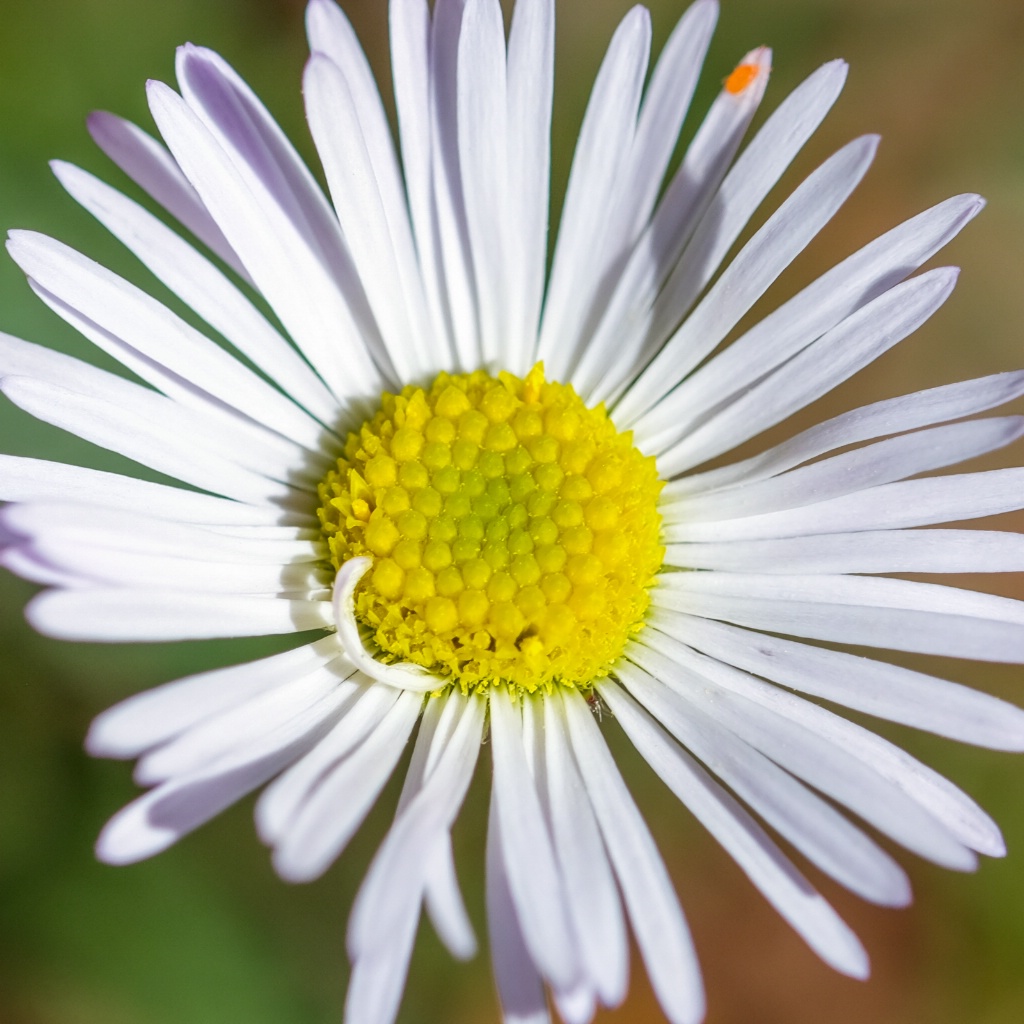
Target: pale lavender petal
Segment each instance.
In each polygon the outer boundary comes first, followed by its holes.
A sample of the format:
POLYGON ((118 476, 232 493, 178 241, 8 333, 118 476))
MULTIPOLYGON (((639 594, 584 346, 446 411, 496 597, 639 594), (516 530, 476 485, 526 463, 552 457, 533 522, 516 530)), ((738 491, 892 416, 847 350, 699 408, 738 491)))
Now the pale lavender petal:
POLYGON ((826 902, 797 871, 759 825, 724 788, 718 785, 679 747, 673 745, 654 721, 614 684, 605 681, 600 687, 600 693, 640 752, 679 798, 720 842, 765 896, 820 956, 836 969, 862 979, 868 974, 867 956, 855 936, 826 902))
POLYGON ((321 875, 342 851, 378 796, 397 763, 418 717, 422 701, 422 695, 404 692, 399 697, 380 724, 350 753, 328 771, 302 803, 288 829, 275 846, 273 860, 275 868, 282 877, 291 881, 308 881, 321 875))
POLYGON ((513 897, 504 857, 500 817, 497 810, 497 796, 492 788, 486 843, 486 900, 488 928, 491 946, 491 961, 495 976, 505 1024, 551 1024, 543 982, 526 943, 516 904, 513 897))
POLYGON ((879 141, 877 136, 866 136, 843 147, 802 183, 739 252, 694 311, 664 345, 614 407, 615 422, 621 429, 636 426, 639 438, 653 437, 671 424, 673 413, 663 398, 719 344, 753 304, 834 215, 865 174, 873 158, 879 141))
POLYGON ((255 662, 218 669, 181 679, 133 696, 103 712, 92 722, 86 742, 87 749, 92 755, 125 759, 135 757, 206 719, 283 684, 291 679, 316 670, 321 664, 334 664, 340 652, 332 635, 302 647, 255 662))
POLYGON ((137 126, 115 115, 101 111, 92 113, 87 121, 89 132, 96 143, 117 166, 239 275, 247 280, 247 274, 238 257, 192 186, 166 148, 137 126))
POLYGON ((538 353, 555 380, 567 375, 592 296, 601 282, 606 250, 607 215, 620 186, 622 171, 629 161, 649 53, 651 29, 649 13, 643 7, 634 7, 617 28, 593 88, 576 148, 562 212, 545 303, 538 353))
POLYGON ((494 796, 497 816, 500 820, 503 856, 511 891, 524 938, 539 971, 557 987, 568 988, 578 979, 579 967, 564 904, 564 897, 553 846, 525 755, 521 714, 505 691, 495 689, 490 698, 491 733, 494 756, 494 796))
POLYGON ((574 690, 561 693, 561 704, 575 756, 601 830, 650 979, 662 1007, 672 1024, 696 1024, 703 1019, 705 1007, 703 988, 695 951, 681 910, 666 871, 649 831, 627 790, 586 703, 574 690))

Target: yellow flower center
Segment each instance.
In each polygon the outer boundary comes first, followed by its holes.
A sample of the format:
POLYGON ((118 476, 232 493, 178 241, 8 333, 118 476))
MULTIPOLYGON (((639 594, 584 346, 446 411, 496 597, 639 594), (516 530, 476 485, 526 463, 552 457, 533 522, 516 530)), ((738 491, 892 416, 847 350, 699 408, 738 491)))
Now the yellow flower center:
POLYGON ((630 637, 640 630, 649 601, 647 590, 663 560, 657 499, 662 486, 653 460, 633 447, 631 433, 618 433, 602 406, 588 410, 570 386, 545 381, 539 364, 523 380, 510 374, 439 375, 428 390, 409 385, 399 395, 383 394, 379 412, 348 436, 343 455, 319 487, 321 525, 336 569, 352 557, 369 556, 374 563, 355 591, 355 612, 385 660, 417 663, 466 691, 502 683, 527 691, 556 684, 585 687, 607 673, 630 637))

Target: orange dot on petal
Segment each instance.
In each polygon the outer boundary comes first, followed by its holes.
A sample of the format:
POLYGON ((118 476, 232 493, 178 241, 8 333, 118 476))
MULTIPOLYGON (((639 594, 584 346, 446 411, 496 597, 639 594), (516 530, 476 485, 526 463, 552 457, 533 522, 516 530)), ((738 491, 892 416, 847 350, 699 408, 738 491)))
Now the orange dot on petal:
POLYGON ((733 95, 739 95, 749 87, 757 78, 761 70, 759 65, 745 63, 737 66, 728 77, 724 84, 725 90, 733 95))

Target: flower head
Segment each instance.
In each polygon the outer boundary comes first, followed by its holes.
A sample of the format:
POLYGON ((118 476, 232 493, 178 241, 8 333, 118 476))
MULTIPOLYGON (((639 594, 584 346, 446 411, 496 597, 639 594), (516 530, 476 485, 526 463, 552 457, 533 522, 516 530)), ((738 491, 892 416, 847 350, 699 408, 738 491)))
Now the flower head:
POLYGON ((922 527, 1024 507, 1021 470, 922 477, 1020 437, 1020 417, 967 419, 1024 394, 1024 374, 1003 374, 898 397, 840 415, 740 461, 721 458, 826 393, 917 329, 950 295, 957 273, 948 268, 914 274, 982 208, 977 196, 958 196, 915 217, 850 256, 742 334, 736 325, 847 199, 874 157, 876 138, 855 139, 815 170, 727 261, 745 226, 835 101, 846 74, 842 62, 826 64, 785 99, 739 152, 770 75, 770 52, 755 49, 729 73, 674 174, 664 181, 718 12, 713 0, 696 0, 669 39, 645 87, 651 26, 642 7, 630 12, 611 41, 581 129, 548 273, 546 269, 554 0, 518 0, 507 41, 498 0, 392 0, 390 11, 400 159, 368 64, 334 0, 310 0, 304 95, 331 202, 254 94, 218 55, 191 45, 178 51, 178 90, 151 82, 148 98, 162 141, 109 114, 94 114, 89 127, 101 148, 196 239, 188 242, 141 206, 74 166, 54 164, 59 181, 208 326, 201 331, 145 292, 52 238, 14 231, 8 248, 41 299, 138 379, 133 382, 47 349, 0 335, 0 387, 20 408, 180 482, 161 483, 30 459, 0 456, 2 564, 47 588, 28 607, 31 623, 52 637, 128 642, 317 632, 283 654, 173 682, 102 713, 86 741, 94 755, 138 759, 136 778, 150 790, 112 819, 97 844, 102 859, 121 864, 156 854, 257 787, 256 824, 283 878, 314 879, 342 852, 416 734, 397 813, 352 909, 347 1021, 387 1024, 396 1013, 422 908, 454 956, 472 956, 477 943, 456 882, 450 835, 487 734, 493 771, 486 849, 489 944, 506 1021, 547 1021, 547 990, 565 1022, 582 1024, 625 997, 631 928, 667 1018, 676 1024, 702 1019, 703 989, 684 917, 652 838, 612 759, 591 705, 606 707, 636 748, 808 944, 839 972, 865 977, 868 958, 855 936, 777 846, 772 831, 827 875, 876 904, 906 904, 910 887, 899 863, 843 811, 915 853, 956 870, 1004 852, 998 828, 963 792, 891 744, 808 697, 995 749, 1024 750, 1024 713, 987 695, 819 642, 1010 662, 1024 662, 1024 605, 1008 599, 884 575, 1022 569, 1024 540, 1013 534, 922 527))

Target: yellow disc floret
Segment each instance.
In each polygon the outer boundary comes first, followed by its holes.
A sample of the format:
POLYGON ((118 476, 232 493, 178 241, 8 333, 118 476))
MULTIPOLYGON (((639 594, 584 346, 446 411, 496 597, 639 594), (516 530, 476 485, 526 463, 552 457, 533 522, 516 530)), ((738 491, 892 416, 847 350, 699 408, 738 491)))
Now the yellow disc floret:
POLYGON ((374 564, 355 590, 355 615, 369 631, 384 660, 418 663, 466 691, 501 683, 528 691, 555 684, 585 687, 607 673, 630 637, 640 630, 649 601, 647 590, 663 561, 657 500, 661 487, 653 460, 633 447, 631 434, 618 432, 601 406, 588 410, 570 386, 545 381, 539 365, 523 379, 507 374, 440 375, 427 390, 410 385, 398 395, 383 394, 379 412, 348 436, 342 457, 319 487, 321 524, 336 569, 352 557, 369 556, 374 564))

